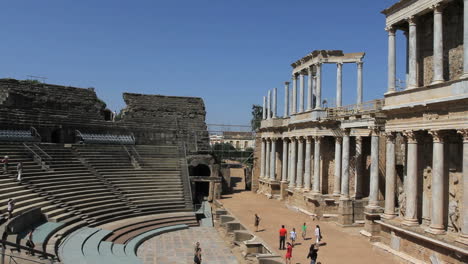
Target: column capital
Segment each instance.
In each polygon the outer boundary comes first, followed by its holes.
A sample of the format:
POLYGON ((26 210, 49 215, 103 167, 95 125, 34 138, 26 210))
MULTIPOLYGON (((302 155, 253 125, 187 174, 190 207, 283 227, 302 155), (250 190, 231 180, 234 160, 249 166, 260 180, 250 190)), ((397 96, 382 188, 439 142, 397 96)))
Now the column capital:
POLYGON ((416 26, 417 22, 417 16, 411 16, 406 19, 409 24, 409 26, 416 26))
POLYGON ((289 86, 290 82, 289 81, 285 81, 287 82, 284 82, 285 86, 289 86))
POLYGON ((317 67, 321 67, 322 63, 323 64, 320 60, 318 63, 317 61, 314 65, 317 67))
POLYGON ((446 132, 441 130, 431 130, 427 132, 431 135, 432 135, 433 139, 433 142, 439 143, 443 143, 445 138, 446 132))
POLYGON ((277 141, 279 139, 276 137, 272 137, 269 139, 273 142, 277 141))
POLYGON ((317 142, 320 142, 323 137, 324 136, 314 136, 314 140, 317 142))
POLYGON ((386 132, 383 134, 387 137, 386 138, 387 143, 395 143, 396 135, 394 132, 386 132))
POLYGON ((343 136, 349 136, 351 131, 350 129, 341 129, 343 136))
POLYGON ((391 26, 385 27, 385 29, 388 33, 389 36, 395 36, 396 30, 394 26, 392 24, 391 26))
POLYGON ((310 136, 306 136, 306 143, 308 143, 308 144, 312 143, 312 137, 310 136))
POLYGON ((304 136, 298 136, 297 140, 301 142, 304 140, 304 136))
POLYGON ((419 143, 418 142, 418 136, 416 132, 411 130, 406 130, 408 131, 403 131, 402 133, 406 138, 408 143, 413 144, 419 143))
POLYGON ((336 143, 337 143, 341 144, 343 140, 343 138, 341 137, 335 137, 335 139, 336 143))
POLYGON ((291 142, 295 142, 297 139, 297 137, 295 136, 291 136, 290 139, 291 142))
POLYGON ((343 62, 337 62, 336 64, 338 68, 342 67, 343 66, 343 62))
POLYGON ((461 129, 457 130, 457 133, 461 135, 463 139, 464 143, 468 143, 468 128, 464 128, 466 129, 461 129))
POLYGON ((289 141, 289 137, 283 136, 282 139, 284 142, 288 142, 289 141))
POLYGON ((442 2, 438 2, 440 3, 437 3, 431 6, 430 9, 434 11, 434 13, 441 13, 443 12, 444 4, 442 2))
POLYGON ((299 74, 295 73, 293 74, 292 75, 292 79, 293 81, 297 80, 298 75, 297 77, 297 75, 299 74))
POLYGON ((313 65, 310 65, 307 69, 308 73, 312 75, 313 73, 313 65))
POLYGON ((374 127, 369 127, 369 129, 371 132, 371 136, 379 136, 381 132, 380 129, 380 127, 372 126, 374 127))
POLYGON ((362 68, 363 64, 363 61, 360 61, 356 62, 356 63, 358 67, 359 68, 357 69, 362 68))

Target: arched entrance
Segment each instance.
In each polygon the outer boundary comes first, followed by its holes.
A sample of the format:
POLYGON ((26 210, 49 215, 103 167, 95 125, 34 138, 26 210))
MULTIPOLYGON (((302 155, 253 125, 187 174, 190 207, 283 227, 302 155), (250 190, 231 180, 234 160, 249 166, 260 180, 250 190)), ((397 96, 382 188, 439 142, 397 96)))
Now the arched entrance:
POLYGON ((210 177, 211 173, 210 167, 205 164, 198 164, 194 166, 189 166, 189 173, 191 178, 192 184, 193 198, 195 203, 197 204, 201 203, 209 197, 210 193, 210 181, 204 178, 210 177))
POLYGON ((56 129, 52 131, 51 136, 51 142, 54 143, 62 143, 62 129, 56 129))

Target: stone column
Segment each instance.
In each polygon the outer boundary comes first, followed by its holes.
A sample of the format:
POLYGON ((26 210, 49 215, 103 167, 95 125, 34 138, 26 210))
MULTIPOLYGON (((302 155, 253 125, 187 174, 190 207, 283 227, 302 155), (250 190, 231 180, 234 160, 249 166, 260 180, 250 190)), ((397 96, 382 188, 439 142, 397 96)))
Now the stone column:
POLYGON ((292 108, 290 112, 292 114, 296 114, 297 108, 297 76, 294 74, 292 77, 293 86, 292 91, 292 108))
POLYGON ((303 187, 304 167, 304 139, 303 137, 299 137, 298 140, 298 151, 297 149, 298 157, 297 164, 296 183, 296 188, 301 188, 303 187))
POLYGON ((412 16, 409 20, 408 18, 409 28, 409 40, 408 57, 409 74, 407 87, 408 89, 415 88, 418 86, 417 74, 417 34, 416 21, 416 17, 412 16))
POLYGON ((343 134, 343 144, 342 163, 342 167, 341 188, 341 198, 339 199, 345 200, 349 199, 349 163, 350 145, 350 141, 349 130, 345 130, 343 134))
POLYGON ((417 135, 412 131, 403 132, 407 138, 407 175, 405 181, 406 208, 406 212, 403 224, 410 226, 418 225, 417 212, 417 199, 418 167, 418 142, 417 135))
POLYGON ((432 173, 432 184, 431 186, 432 194, 431 223, 428 231, 435 234, 441 234, 445 232, 444 221, 444 187, 445 183, 444 178, 444 137, 443 132, 439 131, 428 131, 433 137, 433 150, 432 173))
POLYGON ((262 118, 264 121, 267 117, 266 101, 266 97, 264 95, 263 97, 263 109, 262 118))
POLYGON ((370 184, 369 203, 368 207, 378 207, 379 184, 379 132, 376 128, 372 130, 371 143, 371 156, 370 179, 370 184))
POLYGON ((264 178, 265 176, 265 147, 266 143, 264 139, 262 137, 261 144, 261 157, 260 162, 261 160, 260 171, 260 178, 264 178))
MULTIPOLYGON (((458 241, 468 246, 468 129, 463 129, 458 131, 462 136, 463 140, 463 157, 462 162, 463 166, 462 169, 462 173, 461 190, 463 190, 462 207, 460 211, 461 213, 460 218, 461 216, 461 232, 458 241)), ((466 8, 467 4, 465 4, 465 18, 468 11, 466 8)), ((467 1, 464 2, 467 3, 467 1)))
POLYGON ((316 194, 320 194, 320 170, 321 172, 320 163, 321 155, 320 150, 320 146, 322 137, 320 136, 316 136, 315 138, 314 151, 314 169, 313 188, 313 193, 316 194))
POLYGON ((464 20, 463 18, 464 24, 464 35, 463 40, 464 46, 463 44, 464 53, 464 57, 463 72, 464 72, 461 78, 468 78, 468 0, 464 0, 464 20))
POLYGON ((289 175, 290 175, 289 184, 289 188, 293 188, 295 187, 296 171, 296 155, 297 151, 296 146, 296 139, 297 138, 293 137, 291 139, 291 145, 292 143, 291 150, 291 163, 290 170, 291 168, 289 175))
POLYGON ((357 135, 356 140, 356 147, 355 151, 356 155, 355 162, 355 199, 359 199, 362 198, 362 147, 362 137, 357 135))
POLYGON ((342 68, 343 64, 344 63, 340 62, 338 63, 337 64, 337 76, 336 99, 336 105, 337 107, 341 107, 342 105, 342 68))
POLYGON ((289 82, 285 82, 284 93, 285 91, 284 106, 284 113, 283 117, 286 118, 289 116, 289 84, 290 84, 289 82))
POLYGON ((433 79, 432 84, 436 84, 444 82, 443 71, 443 30, 442 7, 441 3, 433 5, 434 15, 434 24, 433 28, 434 32, 433 41, 433 79))
POLYGON ((300 73, 299 77, 300 79, 300 91, 299 96, 300 100, 299 105, 299 113, 305 112, 304 111, 304 88, 305 84, 304 75, 303 73, 300 73))
POLYGON ((362 104, 363 100, 363 62, 357 62, 357 104, 362 104))
POLYGON ((306 191, 310 191, 311 187, 311 145, 312 141, 310 137, 306 137, 306 144, 305 159, 305 163, 304 182, 304 188, 306 191))
POLYGON ((274 88, 273 91, 272 108, 273 108, 272 113, 272 118, 277 118, 277 88, 274 88))
POLYGON ((386 169, 385 188, 385 206, 384 213, 383 217, 389 219, 396 217, 395 208, 395 190, 396 186, 395 149, 395 134, 390 132, 386 134, 386 166, 385 171, 386 169))
POLYGON ((315 76, 313 76, 312 81, 312 109, 315 109, 317 103, 316 92, 317 77, 315 76), (314 100, 315 97, 315 102, 314 100))
POLYGON ((286 182, 288 178, 287 179, 288 169, 288 156, 289 158, 288 151, 288 140, 287 138, 283 138, 282 161, 282 173, 281 182, 286 182))
POLYGON ((316 104, 315 109, 321 109, 322 105, 321 98, 322 78, 321 76, 322 74, 322 65, 321 63, 317 63, 316 66, 316 79, 317 77, 316 84, 316 104))
POLYGON ((270 162, 270 180, 273 181, 276 179, 276 138, 271 138, 271 152, 270 157, 271 161, 270 162))
POLYGON ((391 93, 396 91, 396 44, 395 29, 396 28, 390 27, 386 29, 388 33, 388 89, 387 93, 391 93))
POLYGON ((271 90, 268 90, 267 103, 267 119, 271 119, 271 90))
POLYGON ((312 110, 313 94, 313 74, 312 67, 309 67, 308 70, 308 84, 307 101, 307 111, 311 111, 312 110))
POLYGON ((336 196, 340 196, 341 190, 341 166, 342 160, 341 155, 341 151, 342 137, 335 137, 335 160, 334 181, 334 188, 333 195, 336 196))
POLYGON ((271 150, 271 143, 269 139, 266 139, 266 144, 265 161, 265 171, 264 178, 267 179, 269 178, 270 174, 270 166, 271 156, 270 158, 271 150))

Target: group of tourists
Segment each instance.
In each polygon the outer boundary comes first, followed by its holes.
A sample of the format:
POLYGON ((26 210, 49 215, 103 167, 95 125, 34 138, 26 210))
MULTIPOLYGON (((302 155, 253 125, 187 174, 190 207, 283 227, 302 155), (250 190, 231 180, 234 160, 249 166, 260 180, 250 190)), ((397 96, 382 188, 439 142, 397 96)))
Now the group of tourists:
MULTIPOLYGON (((297 233, 295 228, 293 227, 291 231, 289 232, 289 236, 290 242, 286 242, 288 232, 284 225, 282 225, 279 231, 279 250, 286 250, 286 256, 285 254, 286 263, 291 263, 292 253, 297 237, 297 233)), ((322 241, 322 233, 319 225, 316 225, 314 232, 315 238, 315 243, 312 243, 309 249, 309 252, 306 259, 311 259, 311 264, 320 264, 316 262, 318 255, 318 251, 320 244, 321 239, 322 241)), ((306 235, 307 237, 307 224, 303 223, 301 227, 301 235, 303 240, 307 240, 306 235)), ((257 233, 260 222, 260 217, 255 213, 254 225, 257 233)))
MULTIPOLYGON (((1 162, 3 165, 3 172, 4 174, 8 174, 9 172, 9 156, 4 156, 4 157, 1 161, 1 162)), ((17 169, 17 173, 16 177, 18 181, 21 181, 21 178, 23 170, 23 166, 22 162, 18 162, 16 168, 17 169)))

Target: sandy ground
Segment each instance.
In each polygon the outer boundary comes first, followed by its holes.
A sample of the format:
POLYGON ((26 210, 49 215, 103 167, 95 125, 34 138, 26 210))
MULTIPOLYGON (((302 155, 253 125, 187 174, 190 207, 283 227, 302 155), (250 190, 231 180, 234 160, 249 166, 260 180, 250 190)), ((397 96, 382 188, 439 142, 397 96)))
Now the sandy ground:
POLYGON ((255 194, 249 191, 245 191, 236 193, 232 195, 224 195, 221 201, 228 210, 237 217, 240 222, 250 231, 254 231, 254 214, 257 213, 261 219, 259 232, 255 234, 265 241, 272 250, 279 255, 283 257, 287 251, 279 250, 279 236, 278 232, 282 224, 285 225, 289 232, 294 226, 298 234, 297 243, 293 250, 293 254, 292 263, 297 263, 306 264, 311 263, 306 258, 310 244, 316 240, 312 233, 317 224, 321 226, 323 241, 327 244, 320 247, 318 254, 318 261, 324 264, 340 264, 345 263, 350 264, 377 263, 382 264, 399 263, 391 255, 374 249, 368 241, 358 233, 363 228, 341 228, 332 223, 313 221, 311 217, 299 212, 288 209, 283 202, 276 200, 268 199, 263 195, 255 194), (308 233, 305 240, 302 239, 300 230, 301 226, 306 221, 308 228, 308 233))

